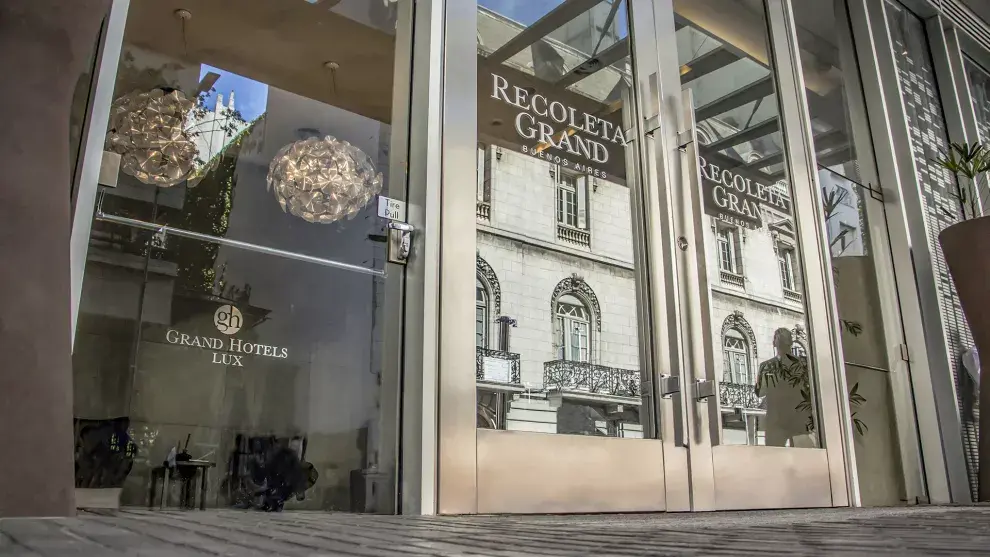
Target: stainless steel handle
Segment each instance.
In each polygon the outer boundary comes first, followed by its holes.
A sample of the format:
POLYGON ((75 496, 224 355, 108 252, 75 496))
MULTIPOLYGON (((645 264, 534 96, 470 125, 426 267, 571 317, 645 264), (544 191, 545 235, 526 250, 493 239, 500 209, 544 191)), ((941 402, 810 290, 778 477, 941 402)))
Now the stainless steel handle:
POLYGON ((413 226, 407 223, 396 221, 389 221, 387 227, 387 262, 404 265, 408 262, 411 249, 412 234, 414 230, 413 226))
POLYGON ((243 249, 249 251, 291 259, 328 267, 381 277, 387 276, 384 270, 364 267, 347 263, 282 250, 222 237, 218 237, 174 227, 152 223, 135 219, 104 213, 101 209, 97 209, 95 220, 114 223, 151 231, 163 239, 165 235, 178 236, 215 244, 243 249))

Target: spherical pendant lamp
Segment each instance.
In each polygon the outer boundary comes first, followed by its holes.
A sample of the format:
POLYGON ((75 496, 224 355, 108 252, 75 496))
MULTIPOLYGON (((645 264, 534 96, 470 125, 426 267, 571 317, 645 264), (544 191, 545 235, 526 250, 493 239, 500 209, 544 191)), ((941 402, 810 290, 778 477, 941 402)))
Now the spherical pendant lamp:
POLYGON ((198 152, 198 148, 187 130, 186 122, 194 103, 179 90, 158 88, 148 92, 136 91, 119 98, 112 103, 110 115, 110 124, 106 140, 107 149, 121 155, 121 169, 144 183, 167 187, 181 183, 194 173, 198 152))
POLYGON ((357 147, 331 136, 310 138, 294 142, 281 148, 271 163, 267 179, 268 188, 273 191, 282 209, 309 222, 327 224, 346 218, 352 218, 382 190, 382 173, 376 173, 370 157, 357 147))

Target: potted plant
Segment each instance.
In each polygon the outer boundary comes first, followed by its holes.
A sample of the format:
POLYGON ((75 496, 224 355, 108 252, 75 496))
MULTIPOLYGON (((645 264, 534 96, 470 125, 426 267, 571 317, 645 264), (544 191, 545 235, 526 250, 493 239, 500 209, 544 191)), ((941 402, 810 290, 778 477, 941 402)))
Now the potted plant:
MULTIPOLYGON (((974 339, 978 353, 990 356, 990 262, 990 218, 984 215, 985 196, 980 194, 989 187, 987 174, 990 169, 990 151, 980 142, 969 144, 952 144, 950 149, 934 162, 953 173, 956 178, 951 194, 956 200, 958 212, 942 206, 943 211, 960 221, 944 229, 939 236, 939 241, 962 307, 974 339)), ((990 389, 980 389, 979 408, 988 410, 981 413, 979 428, 979 462, 989 464, 979 468, 978 501, 990 501, 990 389)), ((980 385, 984 384, 990 373, 986 366, 980 370, 980 385)))

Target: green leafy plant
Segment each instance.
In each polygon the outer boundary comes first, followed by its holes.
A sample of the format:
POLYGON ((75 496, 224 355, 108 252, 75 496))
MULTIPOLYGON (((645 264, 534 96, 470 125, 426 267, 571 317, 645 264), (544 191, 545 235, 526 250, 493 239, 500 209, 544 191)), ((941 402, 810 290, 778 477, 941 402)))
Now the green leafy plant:
POLYGON ((841 324, 845 330, 854 336, 860 335, 863 331, 862 325, 858 322, 844 319, 840 319, 841 324))
MULTIPOLYGON (((849 400, 851 408, 858 408, 866 403, 866 399, 858 393, 859 384, 858 382, 850 389, 849 396, 849 400)), ((859 434, 862 435, 869 429, 861 419, 857 418, 857 411, 853 411, 851 415, 854 426, 859 434)))
MULTIPOLYGON (((962 221, 983 216, 981 206, 985 206, 987 201, 987 193, 983 194, 981 203, 981 191, 988 192, 987 172, 990 171, 990 151, 981 142, 977 141, 969 144, 961 143, 952 143, 949 149, 933 162, 956 175, 953 195, 958 202, 962 221)), ((951 217, 957 218, 948 208, 942 207, 943 211, 951 217)))
MULTIPOLYGON (((844 203, 850 194, 849 190, 837 187, 827 191, 822 189, 823 210, 826 224, 830 222, 836 215, 840 205, 844 203)), ((860 407, 868 401, 858 392, 859 382, 851 387, 848 398, 850 406, 852 420, 857 433, 863 436, 869 427, 858 417, 855 409, 860 407)), ((846 248, 852 242, 844 242, 837 251, 836 246, 850 233, 850 229, 843 229, 834 237, 830 239, 829 246, 833 256, 837 257, 842 255, 846 248)), ((863 333, 863 325, 856 321, 840 318, 840 323, 844 330, 855 337, 863 333)), ((812 413, 810 389, 805 383, 805 387, 801 389, 802 401, 797 405, 796 409, 812 413)), ((810 432, 814 429, 813 417, 809 416, 806 426, 810 432)), ((838 278, 838 270, 833 268, 834 275, 838 278)), ((803 373, 807 373, 807 363, 803 362, 805 369, 803 373)))
MULTIPOLYGON (((823 198, 823 206, 826 224, 836 215, 838 207, 850 196, 849 191, 843 188, 834 188, 830 191, 827 191, 823 188, 822 194, 823 198)), ((846 237, 850 231, 849 229, 842 229, 835 237, 830 240, 830 247, 832 249, 846 237)))
MULTIPOLYGON (((839 206, 849 197, 850 193, 848 189, 836 187, 829 191, 822 187, 822 195, 824 218, 826 225, 836 216, 839 206)), ((841 256, 851 241, 841 245, 837 253, 835 247, 839 243, 850 234, 850 229, 844 227, 835 237, 830 239, 829 246, 833 257, 841 256)), ((841 326, 852 335, 857 336, 862 333, 863 328, 861 324, 855 321, 844 319, 840 319, 841 326)), ((838 273, 837 269, 833 268, 833 273, 837 279, 838 273)))
MULTIPOLYGON (((771 384, 775 384, 779 374, 782 379, 786 379, 791 386, 799 388, 802 399, 794 408, 809 414, 805 425, 808 432, 815 431, 810 385, 808 380, 809 374, 807 357, 797 357, 786 355, 781 362, 781 372, 767 374, 771 384)), ((864 435, 868 430, 866 423, 857 417, 857 408, 861 408, 868 400, 859 393, 859 383, 858 382, 851 387, 848 396, 853 424, 859 435, 864 435)))

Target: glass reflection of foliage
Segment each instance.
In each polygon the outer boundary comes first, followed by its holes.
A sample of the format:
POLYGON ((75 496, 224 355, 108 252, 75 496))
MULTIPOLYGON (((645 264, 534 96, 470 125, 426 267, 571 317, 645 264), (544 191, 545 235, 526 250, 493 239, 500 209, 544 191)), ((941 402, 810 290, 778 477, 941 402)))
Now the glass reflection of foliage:
MULTIPOLYGON (((808 413, 805 425, 808 432, 814 432, 816 428, 811 392, 809 362, 807 356, 786 354, 781 358, 776 358, 770 362, 766 362, 761 369, 761 373, 766 379, 769 384, 774 385, 779 381, 785 381, 793 388, 799 388, 802 400, 794 409, 808 413)), ((848 397, 853 425, 859 435, 865 435, 868 430, 867 424, 857 417, 857 409, 862 407, 868 400, 859 393, 859 383, 857 382, 850 389, 848 397)))
MULTIPOLYGON (((165 63, 156 67, 146 66, 139 67, 133 54, 125 50, 121 57, 115 94, 116 98, 136 90, 147 91, 157 88, 182 90, 175 76, 187 66, 174 62, 165 63)), ((221 118, 206 119, 211 110, 206 103, 216 91, 215 86, 199 93, 195 100, 190 120, 198 123, 187 131, 194 137, 203 133, 202 126, 208 124, 214 125, 216 130, 231 134, 236 132, 238 126, 246 122, 239 110, 220 107, 221 118)), ((188 97, 192 97, 196 90, 184 90, 188 97)), ((200 159, 201 163, 208 162, 200 159)))
MULTIPOLYGON (((835 187, 829 191, 822 189, 822 199, 825 225, 827 230, 836 214, 839 206, 845 202, 851 194, 849 190, 839 187, 835 187)), ((842 256, 845 249, 840 242, 844 239, 852 241, 847 237, 851 229, 844 229, 830 239, 830 248, 833 258, 842 256)), ((860 335, 864 329, 859 322, 840 318, 840 322, 844 330, 854 336, 860 335)), ((839 278, 839 270, 834 264, 832 269, 834 278, 837 284, 839 278)), ((864 231, 866 227, 861 225, 859 230, 864 231)), ((859 210, 861 217, 863 210, 861 206, 859 210)))
MULTIPOLYGON (((233 205, 234 191, 238 178, 236 169, 239 156, 249 135, 256 125, 264 120, 262 115, 233 139, 226 148, 205 165, 206 173, 196 187, 187 188, 182 211, 170 225, 179 228, 203 233, 218 237, 225 237, 229 226, 229 216, 233 205)), ((219 246, 213 243, 171 235, 168 242, 173 259, 178 265, 177 288, 188 294, 198 294, 213 295, 217 277, 215 265, 219 246)))

